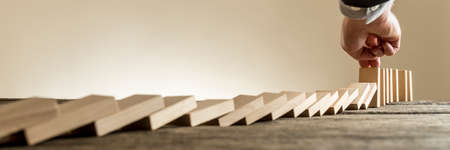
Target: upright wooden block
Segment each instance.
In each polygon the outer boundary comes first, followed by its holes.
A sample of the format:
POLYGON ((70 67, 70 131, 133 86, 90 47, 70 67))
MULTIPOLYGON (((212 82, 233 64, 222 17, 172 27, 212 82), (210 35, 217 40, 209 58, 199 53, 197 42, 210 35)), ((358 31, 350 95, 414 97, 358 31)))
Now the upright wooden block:
POLYGON ((310 106, 307 110, 303 112, 300 116, 305 117, 311 117, 317 114, 320 115, 321 115, 320 111, 324 104, 328 102, 331 94, 326 92, 321 92, 319 93, 307 93, 307 96, 315 96, 317 100, 315 103, 310 106))
POLYGON ((59 115, 59 109, 57 105, 57 101, 55 99, 37 98, 28 98, 30 99, 20 100, 3 105, 0 106, 0 139, 7 136, 17 133, 23 130, 27 127, 43 122, 47 121, 56 117, 59 115))
POLYGON ((413 84, 412 71, 408 71, 408 83, 407 81, 408 87, 407 85, 408 93, 408 99, 409 101, 413 101, 413 84))
POLYGON ((399 70, 399 76, 398 80, 399 82, 398 86, 399 90, 399 100, 402 101, 407 101, 408 95, 408 88, 407 88, 408 86, 407 81, 408 83, 407 77, 408 79, 408 75, 406 70, 399 70))
POLYGON ((365 102, 362 104, 361 109, 368 109, 372 100, 373 100, 373 96, 374 97, 377 90, 377 86, 376 83, 369 83, 370 88, 368 89, 370 89, 367 95, 365 102))
POLYGON ((385 90, 384 88, 385 92, 385 100, 386 104, 390 104, 390 97, 389 92, 390 90, 389 83, 390 85, 389 80, 390 80, 389 75, 389 70, 388 68, 384 68, 385 70, 385 90))
POLYGON ((378 89, 369 107, 376 108, 383 106, 383 96, 382 98, 383 91, 382 93, 383 87, 383 73, 382 75, 383 72, 381 68, 360 68, 359 75, 359 82, 373 82, 377 84, 377 89, 378 89))
POLYGON ((348 100, 349 96, 349 90, 347 89, 341 89, 337 90, 338 94, 338 98, 334 103, 334 104, 330 106, 330 107, 326 113, 326 114, 331 115, 336 115, 342 108, 345 102, 348 100))
POLYGON ((93 96, 88 96, 81 99, 68 102, 59 105, 61 115, 48 121, 37 124, 32 126, 25 129, 25 137, 29 145, 33 145, 63 134, 76 129, 90 124, 97 120, 110 115, 116 113, 119 109, 115 100, 114 97, 105 96, 101 96, 91 95, 93 96))
MULTIPOLYGON (((304 109, 304 102, 311 103, 313 102, 305 101, 306 97, 304 92, 295 92, 283 91, 280 93, 286 95, 287 101, 284 105, 272 112, 272 116, 275 118, 278 118, 286 114, 291 111, 292 113, 294 109, 295 108, 301 105, 304 109)), ((296 117, 294 114, 293 117, 296 117)))
POLYGON ((387 92, 386 81, 387 77, 386 76, 386 69, 384 68, 382 68, 382 82, 380 88, 381 95, 382 99, 381 98, 382 103, 381 101, 381 106, 385 106, 387 103, 387 97, 386 90, 387 92))
POLYGON ((400 101, 399 98, 399 73, 398 69, 394 69, 393 72, 393 96, 394 102, 398 102, 400 101))
POLYGON ((206 100, 202 101, 197 101, 197 108, 196 108, 177 120, 177 124, 188 125, 192 127, 194 127, 208 122, 218 118, 234 110, 234 105, 233 100, 206 100))
POLYGON ((369 83, 354 83, 349 86, 351 88, 357 88, 359 89, 359 93, 356 99, 350 104, 349 109, 354 110, 359 110, 364 102, 365 102, 370 91, 370 87, 371 88, 369 83))
POLYGON ((300 104, 293 108, 294 109, 286 114, 287 117, 293 117, 295 118, 299 116, 304 112, 313 104, 317 101, 317 98, 315 94, 313 94, 307 95, 307 93, 293 92, 284 92, 287 96, 288 100, 301 99, 303 99, 303 101, 301 100, 300 104))
POLYGON ((244 117, 246 116, 260 108, 264 107, 264 102, 262 97, 253 96, 245 95, 240 95, 234 98, 233 97, 234 103, 234 109, 236 110, 225 115, 218 119, 219 126, 224 127, 230 126, 238 122, 242 122, 242 124, 248 125, 251 123, 244 117))
POLYGON ((257 96, 259 97, 263 97, 264 105, 264 107, 258 109, 247 116, 246 117, 247 122, 248 120, 248 124, 251 124, 261 119, 266 118, 269 120, 274 120, 278 119, 272 113, 272 112, 284 105, 287 101, 287 97, 285 94, 271 93, 263 93, 257 96))
POLYGON ((348 98, 342 106, 340 111, 338 112, 342 112, 346 110, 347 110, 350 105, 359 95, 359 89, 357 88, 344 88, 349 90, 349 94, 348 98))
POLYGON ((148 116, 152 113, 165 107, 163 98, 159 95, 133 95, 122 100, 118 101, 120 112, 116 113, 95 121, 94 125, 97 136, 102 136, 112 132, 120 129, 130 124, 138 121, 148 116))
POLYGON ((330 95, 330 96, 327 101, 325 101, 322 107, 321 107, 318 115, 321 116, 323 116, 329 109, 339 98, 339 92, 337 91, 329 91, 325 92, 316 92, 320 94, 319 95, 322 93, 327 94, 325 93, 329 93, 330 95))
POLYGON ((393 83, 394 79, 393 80, 394 76, 393 74, 394 72, 392 68, 389 68, 389 94, 390 98, 389 96, 390 103, 393 103, 394 101, 394 87, 393 83))

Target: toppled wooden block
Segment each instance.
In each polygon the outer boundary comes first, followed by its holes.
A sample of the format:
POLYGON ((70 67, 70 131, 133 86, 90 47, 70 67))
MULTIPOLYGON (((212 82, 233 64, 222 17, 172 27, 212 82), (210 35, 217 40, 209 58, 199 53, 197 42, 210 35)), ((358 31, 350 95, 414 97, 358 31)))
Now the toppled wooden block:
POLYGON ((287 95, 288 102, 289 101, 294 101, 299 100, 295 107, 284 116, 288 117, 292 117, 296 118, 297 117, 301 114, 309 107, 316 102, 317 98, 315 95, 307 95, 306 93, 302 92, 281 92, 287 95))
POLYGON ((345 88, 349 90, 349 94, 348 98, 343 104, 340 111, 339 112, 339 113, 344 111, 347 110, 350 105, 359 95, 359 89, 357 88, 345 88))
POLYGON ((23 99, 19 98, 0 98, 0 106, 8 104, 21 100, 25 99, 27 98, 21 98, 23 99))
POLYGON ((373 99, 373 97, 374 97, 377 90, 377 86, 376 83, 369 83, 369 91, 365 99, 366 99, 364 103, 362 104, 361 109, 368 109, 370 104, 373 99))
POLYGON ((385 89, 381 86, 383 86, 383 72, 381 68, 360 68, 359 75, 359 82, 372 82, 376 83, 378 89, 375 95, 371 101, 371 104, 368 106, 372 108, 377 108, 381 106, 383 106, 383 92, 381 92, 385 89))
POLYGON ((359 89, 359 93, 356 99, 350 104, 349 109, 352 110, 359 110, 364 102, 367 100, 367 96, 370 91, 370 84, 368 83, 354 83, 349 86, 351 88, 357 88, 359 89))
POLYGON ((119 109, 115 100, 114 97, 104 96, 91 95, 78 100, 67 102, 59 105, 60 110, 61 114, 57 117, 41 123, 25 128, 25 137, 29 145, 33 145, 63 134, 84 126, 88 125, 92 123, 97 120, 110 115, 116 113, 119 109))
POLYGON ((236 123, 241 121, 243 125, 244 124, 247 125, 252 124, 245 117, 258 109, 259 109, 265 106, 264 105, 263 97, 252 96, 248 95, 240 95, 234 98, 233 97, 234 103, 234 107, 235 111, 229 113, 222 117, 218 119, 219 126, 223 127, 230 126, 236 123))
POLYGON ((329 109, 339 98, 339 92, 337 91, 331 91, 327 92, 316 92, 320 95, 323 93, 324 94, 328 93, 330 94, 330 98, 329 96, 328 100, 324 101, 324 102, 321 108, 320 109, 319 114, 317 115, 322 116, 329 110, 329 109))
MULTIPOLYGON (((39 98, 30 98, 28 99, 15 101, 4 105, 0 105, 0 139, 17 133, 23 130, 27 127, 43 122, 47 121, 56 117, 59 115, 59 109, 57 105, 57 101, 55 99, 39 98)), ((7 140, 4 142, 8 142, 7 140)))
POLYGON ((408 74, 406 70, 399 70, 399 81, 398 79, 399 83, 398 85, 399 91, 399 100, 402 101, 408 101, 408 74))
POLYGON ((102 136, 112 132, 120 129, 130 124, 138 121, 148 116, 152 113, 165 107, 163 98, 159 95, 133 95, 122 100, 118 101, 120 112, 116 113, 95 121, 94 125, 97 136, 102 136))
MULTIPOLYGON (((303 92, 296 92, 282 91, 281 94, 283 94, 287 96, 287 102, 279 108, 272 112, 273 119, 274 118, 278 118, 286 114, 291 111, 292 112, 295 110, 293 109, 301 105, 304 106, 305 101, 306 103, 305 93, 303 92)), ((296 117, 294 113, 292 117, 296 117)))
POLYGON ((179 118, 193 110, 197 107, 196 99, 192 96, 170 96, 168 97, 163 97, 164 101, 165 107, 157 111, 152 113, 147 117, 126 127, 128 129, 137 129, 154 130, 158 129, 179 118))
POLYGON ((258 109, 247 116, 246 115, 246 120, 247 120, 249 124, 251 124, 261 119, 271 120, 275 120, 277 119, 276 116, 274 116, 273 117, 272 112, 279 108, 287 102, 287 97, 285 94, 271 93, 263 93, 257 96, 259 97, 263 97, 264 105, 264 107, 258 109))
POLYGON ((200 125, 204 123, 206 123, 222 116, 234 110, 234 105, 233 100, 206 100, 202 101, 197 101, 197 108, 196 108, 177 120, 177 124, 184 125, 188 125, 192 127, 200 125))
POLYGON ((333 105, 329 107, 328 112, 327 110, 326 114, 331 115, 335 115, 340 111, 342 110, 344 103, 348 100, 349 96, 349 90, 347 89, 341 89, 337 90, 339 98, 335 101, 333 105))
POLYGON ((329 93, 323 93, 325 92, 319 93, 312 92, 310 93, 306 93, 307 98, 308 97, 312 96, 315 99, 317 99, 316 102, 309 107, 308 108, 307 110, 303 112, 300 116, 305 117, 311 117, 317 114, 321 115, 320 114, 320 110, 323 106, 325 102, 329 100, 331 94, 329 93))

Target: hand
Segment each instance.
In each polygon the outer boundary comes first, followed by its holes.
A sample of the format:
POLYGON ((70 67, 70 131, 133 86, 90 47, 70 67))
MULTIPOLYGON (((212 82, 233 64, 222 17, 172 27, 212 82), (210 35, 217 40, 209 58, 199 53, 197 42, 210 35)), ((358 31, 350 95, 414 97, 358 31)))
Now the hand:
POLYGON ((398 52, 400 47, 401 31, 399 23, 397 19, 393 13, 389 10, 385 12, 378 18, 370 24, 366 24, 364 20, 358 20, 352 19, 345 17, 343 21, 342 31, 341 38, 341 45, 344 50, 351 56, 355 59, 359 61, 361 67, 379 67, 381 63, 380 58, 384 56, 392 56, 398 52))

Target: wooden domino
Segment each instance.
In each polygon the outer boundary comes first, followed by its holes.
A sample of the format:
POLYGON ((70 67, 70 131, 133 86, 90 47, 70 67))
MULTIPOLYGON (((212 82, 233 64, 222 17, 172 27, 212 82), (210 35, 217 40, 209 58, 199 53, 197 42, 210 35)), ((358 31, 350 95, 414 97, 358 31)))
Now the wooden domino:
POLYGON ((357 88, 359 89, 359 93, 356 99, 350 104, 349 109, 352 110, 359 110, 367 98, 367 96, 369 93, 371 88, 369 83, 354 83, 349 86, 351 88, 357 88))
POLYGON ((348 100, 349 96, 349 89, 339 89, 338 91, 337 89, 338 95, 338 99, 331 105, 326 113, 326 114, 331 115, 336 115, 342 108, 345 102, 348 100))
POLYGON ((270 120, 275 120, 277 119, 276 116, 273 116, 272 112, 284 105, 287 101, 287 97, 285 94, 273 93, 263 93, 259 95, 258 96, 258 97, 262 97, 264 102, 264 107, 260 108, 246 116, 246 120, 248 121, 248 124, 251 124, 261 119, 270 120))
POLYGON ((408 79, 407 77, 408 81, 407 80, 408 87, 407 85, 408 93, 408 99, 409 101, 413 101, 413 82, 412 75, 412 71, 408 71, 408 75, 407 73, 408 79))
POLYGON ((225 115, 218 119, 219 126, 223 127, 230 126, 233 124, 240 122, 243 124, 247 125, 251 124, 250 121, 246 119, 246 116, 250 114, 260 108, 264 107, 264 104, 263 97, 252 96, 248 95, 240 95, 234 98, 233 97, 235 111, 229 113, 225 115))
POLYGON ((389 104, 390 102, 389 98, 390 98, 389 94, 388 90, 389 92, 389 75, 388 68, 383 68, 384 70, 384 76, 385 74, 384 83, 384 94, 385 92, 384 96, 385 104, 389 104))
MULTIPOLYGON (((305 93, 303 92, 295 92, 283 91, 280 93, 286 95, 287 101, 286 103, 279 108, 275 110, 271 113, 274 118, 278 118, 286 114, 291 111, 298 106, 303 105, 301 104, 305 103, 306 98, 305 97, 305 93)), ((296 117, 294 114, 293 117, 296 117)))
POLYGON ((215 121, 214 119, 218 118, 234 110, 234 105, 233 100, 204 100, 202 101, 198 101, 197 104, 197 108, 184 115, 176 121, 177 124, 186 125, 193 127, 206 123, 210 121, 215 121))
POLYGON ((120 110, 119 112, 95 121, 94 125, 97 136, 102 136, 112 132, 120 129, 130 124, 138 121, 144 118, 154 112, 165 107, 163 98, 159 95, 134 95, 118 101, 118 105, 120 110))
POLYGON ((323 108, 324 103, 326 103, 329 99, 331 94, 327 92, 323 92, 319 93, 311 92, 313 93, 307 93, 307 96, 313 96, 317 99, 315 103, 310 106, 307 110, 303 112, 300 116, 305 117, 311 117, 317 114, 320 115, 320 109, 323 108))
POLYGON ((22 131, 27 127, 43 122, 47 121, 56 117, 59 115, 59 109, 57 105, 57 101, 55 99, 39 98, 30 98, 28 99, 15 101, 4 105, 0 105, 0 139, 5 137, 22 131))
POLYGON ((362 103, 361 109, 368 109, 372 100, 373 100, 373 96, 374 97, 377 90, 377 86, 376 83, 369 83, 369 91, 365 99, 365 101, 366 102, 362 103))
POLYGON ((398 82, 399 82, 398 86, 399 90, 398 89, 399 96, 399 100, 402 101, 407 101, 408 96, 408 92, 407 85, 408 87, 407 81, 408 83, 408 77, 407 77, 408 75, 406 70, 399 70, 398 75, 399 75, 398 82))
POLYGON ((163 98, 165 107, 159 110, 152 113, 147 117, 143 119, 131 124, 124 128, 128 129, 132 129, 134 130, 136 129, 155 130, 160 128, 181 117, 187 113, 197 108, 197 103, 194 97, 195 96, 169 96, 163 98))
POLYGON ((377 89, 378 89, 369 106, 369 107, 373 108, 377 108, 381 106, 383 106, 383 94, 382 90, 385 89, 381 86, 383 86, 382 80, 383 82, 383 76, 382 74, 383 72, 381 68, 360 68, 359 75, 359 82, 372 82, 377 84, 377 89))
POLYGON ((328 100, 324 101, 324 103, 320 109, 319 114, 317 115, 322 116, 329 110, 329 109, 339 98, 339 92, 337 91, 330 91, 326 92, 316 92, 319 94, 324 93, 328 93, 330 94, 330 98, 329 96, 328 100))
POLYGON ((389 83, 389 94, 390 98, 389 96, 390 103, 393 103, 394 101, 394 94, 393 79, 394 81, 393 76, 393 69, 391 68, 389 68, 389 81, 388 79, 389 83))
POLYGON ((393 98, 394 102, 399 102, 399 73, 398 69, 394 69, 393 72, 393 98))
POLYGON ((287 96, 288 100, 292 100, 297 98, 300 99, 304 99, 302 100, 304 101, 300 100, 299 105, 298 105, 291 110, 291 111, 286 114, 286 117, 293 117, 295 118, 299 116, 304 112, 313 104, 317 101, 317 98, 315 94, 310 94, 297 92, 282 92, 285 93, 287 96), (299 97, 301 98, 298 98, 299 97))
POLYGON ((348 98, 343 104, 339 112, 343 112, 343 111, 347 110, 351 103, 358 97, 359 93, 359 89, 357 88, 344 88, 349 90, 349 94, 348 98))
POLYGON ((116 113, 119 109, 115 100, 114 97, 104 96, 91 95, 78 100, 70 101, 59 105, 60 110, 61 114, 57 117, 47 121, 25 128, 25 137, 29 145, 33 145, 74 130, 76 129, 90 124, 97 120, 110 115, 116 113))

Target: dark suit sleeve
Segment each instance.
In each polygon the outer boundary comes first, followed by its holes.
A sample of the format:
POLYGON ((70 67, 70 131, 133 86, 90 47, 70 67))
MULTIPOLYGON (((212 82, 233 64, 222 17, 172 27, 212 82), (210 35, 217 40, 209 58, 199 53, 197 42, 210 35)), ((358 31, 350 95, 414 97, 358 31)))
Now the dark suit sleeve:
POLYGON ((343 3, 350 6, 363 8, 367 8, 375 6, 388 1, 390 0, 342 0, 343 3))

